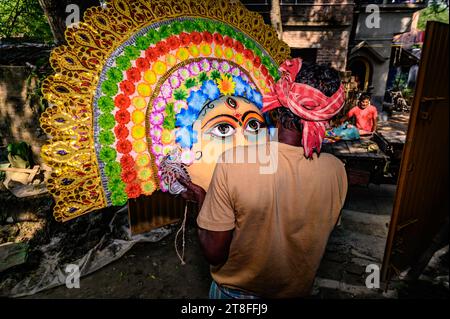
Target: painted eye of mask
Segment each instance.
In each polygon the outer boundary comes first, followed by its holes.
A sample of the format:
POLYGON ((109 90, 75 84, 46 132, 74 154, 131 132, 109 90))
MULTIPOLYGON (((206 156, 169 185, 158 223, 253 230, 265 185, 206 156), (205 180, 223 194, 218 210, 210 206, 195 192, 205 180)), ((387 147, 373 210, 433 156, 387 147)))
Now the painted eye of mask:
POLYGON ((235 129, 231 124, 224 122, 222 122, 215 125, 210 129, 206 132, 216 137, 225 138, 230 136, 234 134, 235 133, 235 129))
POLYGON ((254 119, 250 119, 246 124, 244 128, 246 132, 257 134, 262 127, 264 127, 264 124, 258 120, 253 118, 254 119))

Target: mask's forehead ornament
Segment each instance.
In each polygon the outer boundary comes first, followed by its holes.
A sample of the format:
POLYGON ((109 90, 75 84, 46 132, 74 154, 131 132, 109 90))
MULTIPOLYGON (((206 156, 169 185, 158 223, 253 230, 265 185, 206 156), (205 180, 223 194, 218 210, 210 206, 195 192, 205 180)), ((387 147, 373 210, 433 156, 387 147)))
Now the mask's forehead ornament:
MULTIPOLYGON (((248 10, 238 2, 207 0, 200 1, 180 0, 154 1, 110 0, 104 8, 98 7, 89 9, 78 26, 69 28, 66 33, 67 44, 53 50, 50 61, 56 73, 45 80, 42 89, 51 106, 41 116, 41 126, 52 139, 42 150, 42 158, 53 170, 47 184, 56 201, 54 216, 59 221, 65 221, 97 209, 112 205, 125 205, 128 199, 151 194, 157 189, 179 191, 179 187, 166 182, 171 163, 165 155, 175 152, 180 163, 187 166, 196 158, 191 148, 200 137, 192 125, 196 120, 205 116, 217 99, 226 97, 226 104, 244 123, 241 99, 248 101, 258 109, 262 108, 262 95, 270 91, 270 87, 279 78, 278 65, 289 57, 289 47, 276 37, 276 32, 269 26, 265 25, 261 16, 248 10)), ((222 124, 219 132, 228 132, 222 124)), ((252 122, 247 128, 255 128, 256 124, 252 122)))

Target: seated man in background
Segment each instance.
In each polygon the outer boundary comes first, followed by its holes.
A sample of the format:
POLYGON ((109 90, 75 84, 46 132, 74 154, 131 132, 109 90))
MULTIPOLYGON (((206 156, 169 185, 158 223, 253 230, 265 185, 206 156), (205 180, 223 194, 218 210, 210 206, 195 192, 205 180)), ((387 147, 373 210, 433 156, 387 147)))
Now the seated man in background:
POLYGON ((344 119, 344 121, 353 117, 355 117, 356 121, 356 125, 361 135, 367 135, 372 133, 376 131, 377 125, 377 118, 378 114, 375 106, 371 105, 370 100, 370 95, 362 93, 358 100, 358 105, 354 107, 349 111, 344 119))

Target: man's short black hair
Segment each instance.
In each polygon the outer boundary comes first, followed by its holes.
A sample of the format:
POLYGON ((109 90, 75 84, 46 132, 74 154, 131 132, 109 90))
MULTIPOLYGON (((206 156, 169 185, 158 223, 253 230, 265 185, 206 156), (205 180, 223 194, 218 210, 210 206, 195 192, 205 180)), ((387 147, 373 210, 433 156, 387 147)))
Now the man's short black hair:
POLYGON ((366 93, 362 93, 359 97, 358 100, 361 101, 366 100, 370 100, 371 98, 370 94, 366 93))
MULTIPOLYGON (((316 64, 303 62, 300 72, 296 75, 295 83, 303 83, 317 89, 327 96, 330 97, 340 88, 341 82, 338 71, 329 65, 323 64, 316 64)), ((273 122, 280 121, 282 126, 287 129, 293 129, 293 126, 301 132, 302 128, 300 122, 300 118, 289 110, 287 107, 281 107, 271 111, 270 118, 273 122)))
POLYGON ((330 97, 339 89, 341 82, 339 74, 337 70, 333 68, 329 65, 323 64, 315 64, 304 62, 299 73, 297 74, 296 79, 296 83, 303 83, 308 85, 317 89, 327 96, 330 97))

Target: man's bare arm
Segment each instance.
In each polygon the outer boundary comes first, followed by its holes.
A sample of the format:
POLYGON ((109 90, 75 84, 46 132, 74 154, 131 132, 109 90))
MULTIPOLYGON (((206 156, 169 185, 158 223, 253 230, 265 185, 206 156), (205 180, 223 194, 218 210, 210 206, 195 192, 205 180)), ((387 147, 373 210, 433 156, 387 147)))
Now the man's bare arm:
POLYGON ((233 230, 225 231, 211 231, 203 229, 199 227, 198 232, 200 242, 203 253, 206 259, 210 264, 214 266, 223 264, 227 260, 230 246, 233 234, 233 230))

